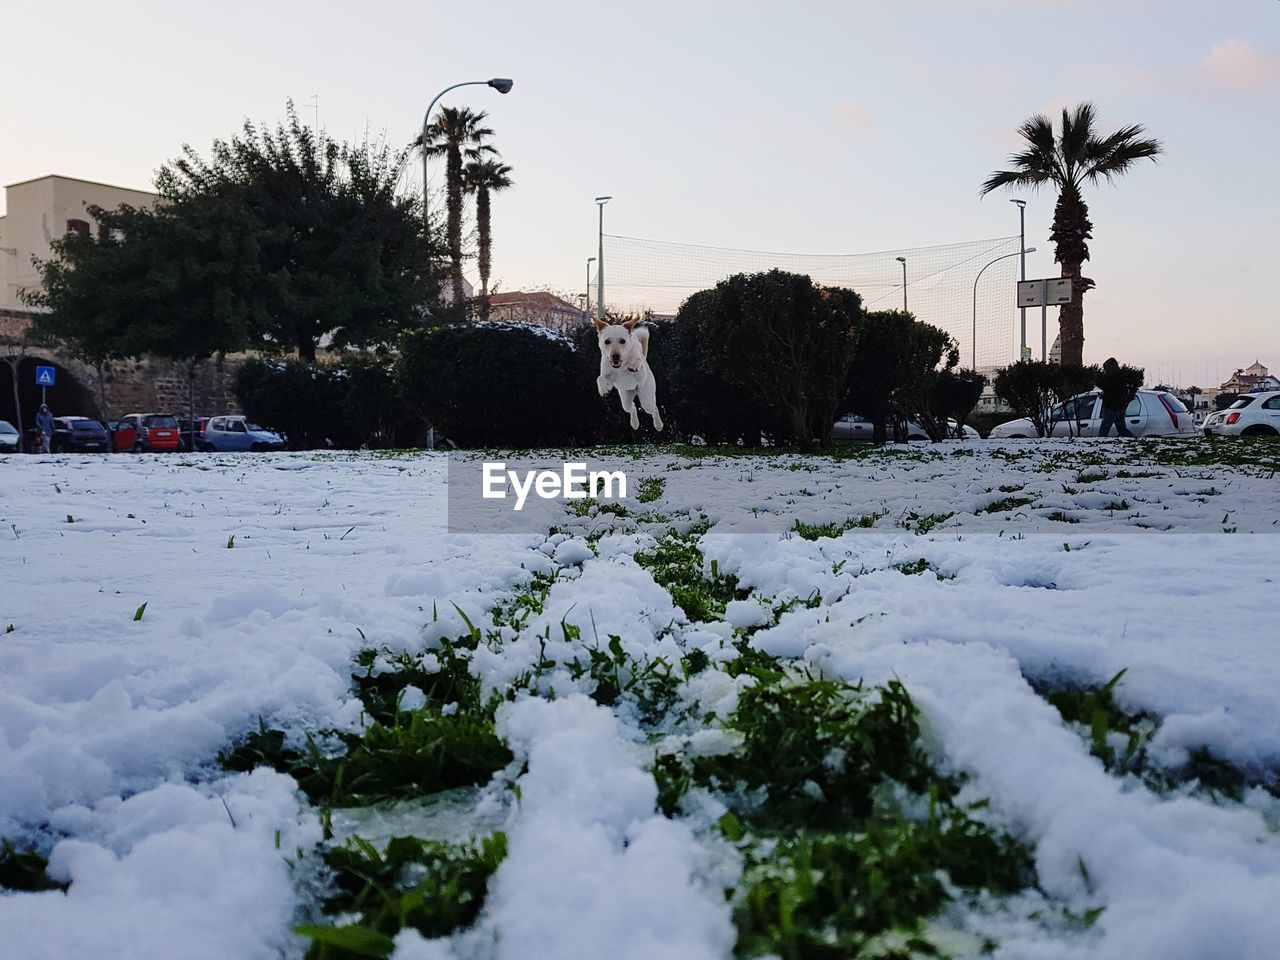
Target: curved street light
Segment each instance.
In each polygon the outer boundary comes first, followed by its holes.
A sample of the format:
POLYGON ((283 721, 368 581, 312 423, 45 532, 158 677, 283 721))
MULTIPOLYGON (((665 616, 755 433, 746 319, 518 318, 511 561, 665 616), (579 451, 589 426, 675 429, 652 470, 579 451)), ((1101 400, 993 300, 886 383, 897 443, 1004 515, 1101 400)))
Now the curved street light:
POLYGON ((903 276, 903 312, 908 312, 907 301, 907 269, 906 258, 903 256, 898 256, 895 259, 902 264, 903 276))
POLYGON ((440 92, 430 103, 424 115, 422 131, 422 139, 424 228, 428 242, 428 250, 430 241, 428 207, 429 203, 428 188, 428 130, 431 113, 439 100, 447 93, 457 88, 469 85, 486 85, 503 94, 509 93, 513 86, 513 80, 509 78, 494 78, 486 81, 467 81, 451 85, 440 92))
POLYGON ((1017 256, 1022 256, 1025 263, 1025 255, 1036 252, 1036 247, 1030 247, 995 258, 984 266, 978 273, 974 283, 973 300, 973 328, 971 348, 971 369, 976 371, 976 303, 978 283, 982 275, 988 267, 1002 260, 1017 256))

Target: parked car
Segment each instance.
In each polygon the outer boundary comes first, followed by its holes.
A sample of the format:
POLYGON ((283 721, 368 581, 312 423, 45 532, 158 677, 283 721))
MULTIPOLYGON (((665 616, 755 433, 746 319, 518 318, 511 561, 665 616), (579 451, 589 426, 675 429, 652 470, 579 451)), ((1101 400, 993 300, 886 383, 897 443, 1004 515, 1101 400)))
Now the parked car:
MULTIPOLYGON (((873 440, 874 422, 857 414, 846 414, 837 420, 833 428, 832 439, 836 441, 864 441, 869 442, 873 440)), ((908 440, 929 440, 928 434, 923 426, 909 420, 906 425, 908 440)), ((980 439, 980 434, 974 428, 964 425, 963 434, 965 439, 980 439)), ((949 434, 954 436, 956 420, 948 419, 949 434)), ((886 431, 887 438, 893 439, 893 429, 891 424, 886 431)))
POLYGON ((1263 393, 1241 395, 1225 410, 1209 414, 1201 427, 1205 436, 1223 435, 1246 436, 1271 436, 1280 435, 1280 390, 1263 393))
POLYGON ((235 451, 260 451, 283 450, 285 446, 284 440, 281 436, 258 425, 247 421, 244 416, 224 416, 210 418, 205 427, 201 444, 201 450, 222 452, 235 451))
POLYGON ((108 452, 111 444, 108 434, 102 423, 97 420, 79 416, 54 417, 53 424, 53 431, 50 441, 51 453, 74 452, 108 452))
POLYGON ((119 420, 112 436, 113 449, 117 451, 148 452, 170 452, 179 450, 179 430, 177 421, 173 416, 164 414, 135 414, 127 415, 119 420))
MULTIPOLYGON (((1194 418, 1181 401, 1170 392, 1140 389, 1124 411, 1124 423, 1132 436, 1169 436, 1192 435, 1196 432, 1194 418)), ((1084 437, 1097 436, 1101 423, 1101 392, 1096 389, 1087 393, 1080 394, 1053 408, 1050 415, 1052 437, 1080 436, 1084 437)), ((1030 418, 1021 418, 997 425, 990 432, 990 439, 1020 439, 1037 437, 1038 433, 1030 418)))
POLYGON ((19 432, 12 424, 7 421, 0 420, 0 453, 15 453, 19 451, 21 438, 19 432))

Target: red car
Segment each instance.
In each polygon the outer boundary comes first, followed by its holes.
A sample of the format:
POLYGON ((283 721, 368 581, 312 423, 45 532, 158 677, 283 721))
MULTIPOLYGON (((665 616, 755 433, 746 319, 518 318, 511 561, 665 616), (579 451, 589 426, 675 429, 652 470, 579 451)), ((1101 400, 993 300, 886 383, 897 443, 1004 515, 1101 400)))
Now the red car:
POLYGON ((150 452, 170 452, 179 450, 180 441, 179 424, 173 416, 160 414, 130 414, 120 419, 113 435, 113 451, 150 452))

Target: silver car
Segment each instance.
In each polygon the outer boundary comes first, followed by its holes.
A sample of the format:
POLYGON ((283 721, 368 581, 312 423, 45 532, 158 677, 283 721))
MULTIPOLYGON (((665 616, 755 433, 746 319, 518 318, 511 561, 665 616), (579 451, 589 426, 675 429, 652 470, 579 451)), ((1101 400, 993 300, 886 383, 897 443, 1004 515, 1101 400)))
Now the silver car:
POLYGON ((1265 393, 1241 395, 1225 410, 1212 413, 1207 416, 1202 426, 1205 435, 1273 436, 1280 435, 1280 390, 1265 393))
MULTIPOLYGON (((1169 436, 1194 435, 1196 431, 1193 415, 1177 397, 1168 392, 1140 389, 1124 412, 1124 423, 1131 436, 1169 436)), ((1084 436, 1098 436, 1101 423, 1101 392, 1095 389, 1053 407, 1050 416, 1052 437, 1084 436)), ((990 439, 1018 439, 1039 437, 1038 431, 1029 417, 998 424, 990 433, 990 439)))
MULTIPOLYGON (((874 423, 866 418, 855 414, 846 414, 837 420, 833 428, 832 437, 833 441, 862 441, 869 442, 873 441, 874 423)), ((929 440, 927 432, 922 426, 909 420, 906 425, 908 441, 929 440)), ((980 434, 973 428, 965 424, 963 429, 964 439, 980 439, 980 434)), ((953 436, 957 425, 955 420, 948 419, 949 435, 953 436)), ((893 440, 893 430, 891 424, 886 431, 887 438, 893 440)))

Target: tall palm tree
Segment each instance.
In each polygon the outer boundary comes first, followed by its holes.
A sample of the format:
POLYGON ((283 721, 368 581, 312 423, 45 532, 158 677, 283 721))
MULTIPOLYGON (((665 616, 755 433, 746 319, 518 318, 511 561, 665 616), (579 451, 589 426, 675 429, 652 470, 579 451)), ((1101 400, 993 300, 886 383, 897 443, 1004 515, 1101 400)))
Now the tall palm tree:
POLYGON ((483 125, 488 115, 484 112, 475 112, 466 107, 446 108, 441 110, 428 129, 428 141, 425 146, 430 155, 447 157, 446 183, 447 195, 447 241, 450 257, 450 278, 454 304, 461 305, 464 299, 462 281, 462 212, 465 187, 464 156, 475 161, 497 151, 486 141, 493 136, 493 130, 483 125))
POLYGON ((1145 131, 1141 125, 1126 126, 1105 137, 1097 134, 1095 108, 1087 102, 1062 111, 1061 130, 1056 135, 1051 121, 1040 113, 1023 122, 1018 132, 1026 142, 1026 149, 1009 157, 1010 170, 994 172, 982 185, 980 196, 1004 187, 1037 189, 1049 183, 1059 190, 1050 239, 1056 244, 1055 259, 1061 266, 1061 277, 1073 279, 1073 300, 1060 308, 1061 361, 1065 364, 1081 364, 1084 341, 1082 295, 1095 284, 1081 274, 1083 263, 1088 260, 1092 226, 1081 190, 1084 185, 1114 180, 1144 159, 1155 159, 1164 151, 1160 140, 1142 138, 1145 131))
POLYGON ((476 213, 478 240, 478 266, 481 282, 480 316, 482 320, 489 320, 489 280, 491 273, 491 211, 490 202, 491 194, 510 188, 514 184, 510 177, 512 168, 494 157, 472 159, 465 169, 466 190, 477 194, 476 213))

